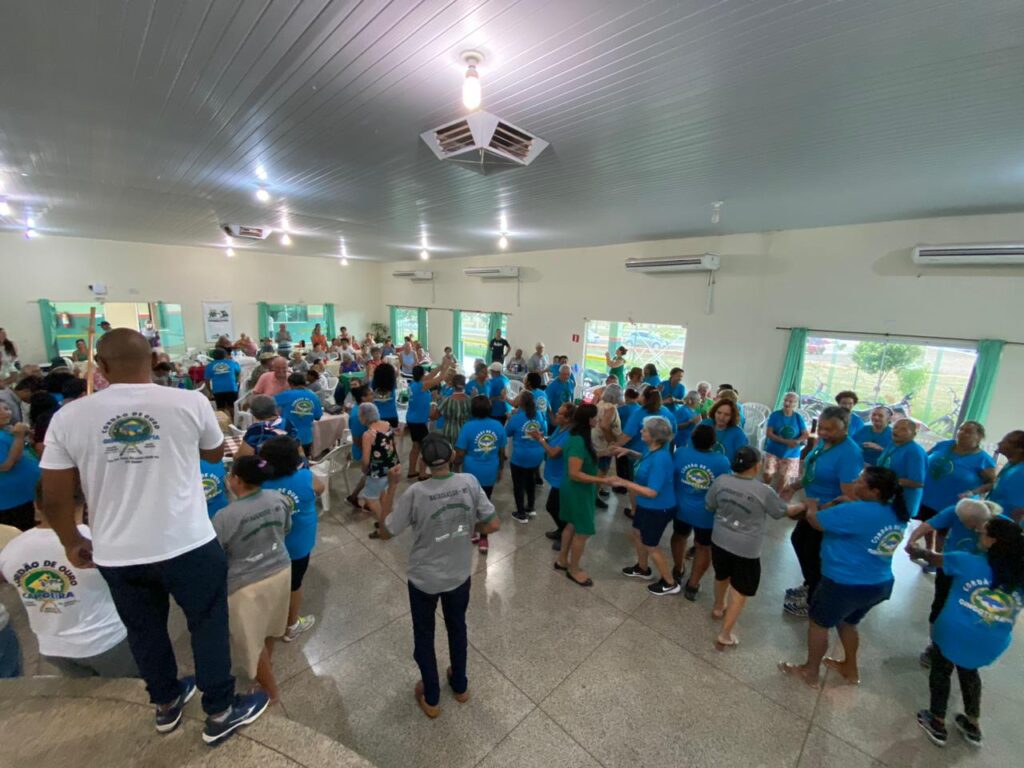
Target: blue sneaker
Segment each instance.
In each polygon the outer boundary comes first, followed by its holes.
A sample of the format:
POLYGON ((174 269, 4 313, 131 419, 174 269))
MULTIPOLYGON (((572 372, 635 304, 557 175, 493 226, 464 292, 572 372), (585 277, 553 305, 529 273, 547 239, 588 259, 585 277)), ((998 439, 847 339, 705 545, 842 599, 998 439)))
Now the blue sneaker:
POLYGON ((236 696, 233 706, 226 717, 220 722, 208 716, 202 735, 203 741, 210 745, 215 745, 229 736, 238 728, 251 723, 260 717, 269 705, 269 696, 264 692, 260 691, 252 694, 236 696))
POLYGON ((176 729, 182 719, 184 706, 196 693, 196 681, 194 675, 180 679, 181 691, 178 697, 168 709, 162 711, 157 709, 155 720, 156 724, 156 730, 160 733, 169 733, 176 729))

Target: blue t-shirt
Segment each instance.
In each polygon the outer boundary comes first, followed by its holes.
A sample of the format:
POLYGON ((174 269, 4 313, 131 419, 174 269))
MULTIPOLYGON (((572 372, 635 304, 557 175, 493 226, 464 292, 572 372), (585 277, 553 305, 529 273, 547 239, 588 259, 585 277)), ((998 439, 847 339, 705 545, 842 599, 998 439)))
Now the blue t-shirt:
POLYGON ((926 506, 936 510, 940 510, 957 502, 960 494, 973 488, 982 483, 980 471, 995 467, 994 459, 982 449, 968 455, 961 455, 953 452, 955 440, 947 440, 937 443, 928 453, 928 463, 922 502, 926 506))
MULTIPOLYGON (((20 506, 34 500, 36 485, 40 476, 40 472, 37 460, 30 455, 26 448, 17 462, 6 472, 0 472, 0 511, 20 506)), ((6 431, 0 430, 0 462, 5 461, 15 440, 13 435, 6 431)))
MULTIPOLYGON (((901 445, 890 444, 878 459, 878 466, 888 468, 895 472, 899 478, 905 479, 924 484, 926 475, 927 455, 924 448, 912 441, 901 445)), ((917 515, 920 507, 923 494, 923 487, 917 488, 903 487, 903 495, 909 512, 912 518, 917 515)))
POLYGON ((881 433, 876 433, 871 424, 867 424, 855 433, 850 433, 855 443, 861 448, 865 463, 869 465, 877 465, 882 453, 892 442, 892 427, 887 425, 881 433), (864 442, 876 443, 882 446, 882 450, 864 448, 864 442))
POLYGON ((635 469, 635 482, 640 485, 657 491, 657 497, 649 498, 638 494, 636 498, 637 507, 655 510, 676 510, 676 500, 674 480, 675 475, 670 448, 667 444, 656 450, 645 453, 637 462, 635 469))
POLYGON ((374 391, 374 397, 373 404, 378 408, 378 412, 381 420, 398 419, 396 392, 393 390, 389 392, 374 391))
POLYGON ((358 405, 353 407, 353 410, 349 420, 349 427, 352 439, 351 454, 353 461, 357 461, 361 462, 363 454, 362 449, 362 438, 367 429, 362 423, 358 417, 358 405))
POLYGON ((890 505, 872 501, 852 501, 818 512, 817 518, 824 531, 821 550, 822 574, 838 584, 867 585, 884 583, 892 580, 892 556, 900 548, 907 523, 899 520, 890 505))
POLYGON ((726 474, 731 474, 730 461, 726 456, 712 451, 702 452, 690 445, 676 450, 674 460, 677 505, 676 518, 698 528, 711 529, 714 523, 714 513, 705 507, 705 498, 708 490, 716 477, 726 474))
POLYGON ((971 529, 964 525, 957 514, 955 505, 950 505, 928 520, 928 524, 934 529, 947 531, 943 552, 965 552, 977 554, 981 551, 978 545, 979 537, 978 532, 971 529))
MULTIPOLYGON (((562 455, 556 458, 547 457, 545 460, 543 474, 545 481, 553 488, 559 489, 566 472, 566 457, 562 455)), ((547 439, 548 445, 555 448, 564 448, 570 434, 569 429, 565 427, 559 427, 547 439)))
POLYGON ((513 414, 506 424, 506 434, 512 441, 512 452, 510 463, 515 466, 527 468, 536 468, 544 461, 545 452, 543 446, 536 440, 529 436, 532 431, 537 430, 543 435, 547 435, 547 421, 544 413, 538 409, 535 418, 529 418, 524 411, 520 409, 513 414))
POLYGON ((216 393, 237 392, 239 378, 241 371, 240 365, 234 359, 224 359, 222 360, 214 360, 206 365, 204 371, 204 379, 210 382, 211 392, 216 393))
POLYGON ((426 424, 429 420, 431 400, 431 395, 430 390, 424 388, 421 382, 414 381, 409 384, 409 400, 406 420, 408 424, 426 424))
MULTIPOLYGON (((803 432, 807 430, 806 422, 801 414, 795 411, 788 417, 782 409, 772 412, 766 423, 766 429, 771 428, 776 435, 785 439, 798 439, 803 432)), ((801 445, 791 447, 766 437, 765 444, 765 451, 779 458, 790 459, 799 458, 802 450, 801 445)))
POLYGON ((548 397, 545 389, 536 389, 532 390, 529 390, 533 396, 538 412, 543 413, 546 417, 550 409, 548 397))
POLYGON ((313 475, 309 469, 300 468, 294 474, 264 482, 262 488, 266 490, 275 490, 283 494, 290 501, 291 529, 284 540, 291 560, 300 559, 310 554, 316 542, 317 516, 315 505, 316 496, 313 487, 313 475))
POLYGON ((210 462, 200 459, 201 480, 209 517, 213 518, 216 513, 229 504, 225 483, 225 470, 222 462, 210 462))
POLYGON ((988 495, 988 499, 1001 505, 1008 518, 1013 510, 1024 508, 1024 462, 1005 465, 997 476, 994 486, 988 495))
POLYGON ((688 444, 693 431, 699 422, 694 420, 700 415, 688 406, 680 404, 676 406, 674 414, 677 422, 677 428, 675 434, 674 445, 678 448, 682 447, 688 444))
POLYGON ((507 393, 509 381, 504 375, 491 378, 488 384, 488 397, 492 399, 491 415, 495 418, 500 418, 506 416, 511 409, 511 405, 505 400, 497 400, 494 398, 500 398, 503 390, 507 393))
POLYGON ((631 438, 625 447, 644 454, 647 449, 641 438, 641 434, 644 420, 652 416, 659 416, 665 418, 674 432, 679 428, 674 414, 665 406, 660 406, 659 412, 655 414, 650 413, 642 407, 634 411, 631 415, 628 422, 623 426, 623 432, 631 438))
POLYGON ((817 500, 823 505, 842 495, 841 484, 852 484, 859 476, 864 466, 861 449, 848 437, 842 442, 827 448, 825 441, 820 440, 804 461, 804 474, 802 480, 806 496, 817 500))
POLYGON ((476 477, 482 487, 489 487, 495 485, 499 466, 499 453, 507 444, 506 428, 499 422, 490 418, 473 418, 466 422, 460 431, 455 444, 456 449, 465 452, 464 470, 476 477))
POLYGON ((313 442, 313 422, 322 417, 323 411, 322 406, 318 397, 307 389, 301 388, 287 390, 276 395, 274 399, 277 404, 281 418, 293 428, 300 443, 306 445, 313 442))
MULTIPOLYGON (((450 397, 454 392, 454 388, 444 383, 439 389, 441 401, 450 397)), ((435 427, 439 432, 444 426, 446 421, 443 415, 439 415, 435 422, 435 427)))
POLYGON ((482 383, 475 377, 468 380, 464 390, 467 395, 471 397, 474 397, 479 395, 488 396, 489 379, 482 383))
POLYGON ((617 410, 620 420, 620 424, 623 429, 628 425, 631 418, 635 412, 641 409, 641 407, 637 402, 633 402, 617 406, 617 410))
MULTIPOLYGON (((716 442, 711 450, 726 456, 731 463, 738 449, 749 444, 749 442, 743 430, 738 426, 730 426, 723 430, 715 429, 716 437, 716 442)), ((707 418, 702 421, 701 425, 715 426, 713 419, 707 418)))
POLYGON ((555 413, 564 404, 573 401, 574 387, 570 382, 564 382, 556 378, 548 384, 545 391, 551 412, 555 413))
POLYGON ((668 380, 661 383, 660 386, 663 401, 669 397, 680 402, 668 406, 674 411, 678 410, 682 405, 681 401, 685 398, 686 390, 682 382, 673 386, 668 380))
POLYGON ((855 413, 850 412, 850 422, 848 426, 848 435, 855 435, 860 429, 864 427, 865 423, 861 417, 855 413))
POLYGON ((647 376, 642 379, 643 383, 651 387, 656 388, 660 388, 662 382, 659 376, 655 375, 653 376, 647 376))
POLYGON ((1018 589, 1011 592, 993 587, 994 575, 986 555, 961 552, 950 552, 943 555, 943 572, 952 578, 952 584, 948 598, 933 627, 933 638, 945 657, 957 665, 967 669, 976 669, 992 664, 1006 651, 1011 642, 1014 623, 1024 604, 1024 591, 1018 589))

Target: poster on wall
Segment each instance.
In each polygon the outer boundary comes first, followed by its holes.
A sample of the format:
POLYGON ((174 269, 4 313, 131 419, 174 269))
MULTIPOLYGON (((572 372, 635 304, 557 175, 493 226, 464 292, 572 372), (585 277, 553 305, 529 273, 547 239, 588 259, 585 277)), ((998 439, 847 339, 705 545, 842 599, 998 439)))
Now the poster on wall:
POLYGON ((203 310, 205 334, 205 339, 209 342, 216 341, 222 334, 230 339, 234 339, 233 326, 232 306, 230 302, 202 302, 203 310))

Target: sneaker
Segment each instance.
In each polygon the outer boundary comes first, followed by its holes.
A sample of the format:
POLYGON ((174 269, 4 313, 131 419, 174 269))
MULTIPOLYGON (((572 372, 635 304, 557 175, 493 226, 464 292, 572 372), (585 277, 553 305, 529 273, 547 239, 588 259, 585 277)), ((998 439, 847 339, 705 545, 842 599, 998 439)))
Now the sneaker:
POLYGON ((529 522, 529 516, 524 512, 515 511, 511 514, 513 518, 516 522, 525 524, 529 522))
POLYGON ((930 669, 932 661, 931 656, 932 647, 930 644, 925 650, 921 652, 918 658, 919 664, 923 669, 930 669))
POLYGON ((183 714, 183 707, 196 693, 196 681, 194 675, 180 679, 181 692, 171 706, 165 710, 157 709, 155 718, 156 730, 160 733, 169 733, 177 727, 181 721, 183 714))
POLYGON ((223 741, 237 729, 253 722, 260 717, 269 705, 269 697, 265 692, 259 691, 252 694, 235 696, 234 704, 227 715, 223 720, 217 720, 208 716, 202 735, 203 741, 211 746, 223 741))
POLYGON ((673 567, 672 573, 674 580, 678 582, 683 580, 684 573, 682 570, 678 570, 673 567))
POLYGON ((486 555, 489 550, 489 544, 487 538, 481 536, 478 543, 478 550, 480 554, 486 555))
POLYGON ((945 724, 936 720, 929 710, 924 709, 917 712, 917 721, 919 725, 926 733, 929 739, 937 746, 943 747, 947 744, 948 734, 945 724))
POLYGON ((560 541, 562 535, 561 531, 555 530, 545 532, 544 536, 550 540, 556 541, 560 541))
POLYGON ((803 601, 797 601, 785 601, 783 608, 784 612, 792 616, 800 618, 807 618, 809 614, 809 609, 807 603, 803 601))
POLYGON ((556 540, 552 542, 552 547, 551 547, 553 551, 560 552, 561 550, 561 542, 560 540, 556 540))
POLYGON ((653 577, 653 573, 650 567, 645 570, 640 567, 638 563, 622 569, 622 574, 628 577, 640 578, 646 580, 651 580, 653 577))
POLYGON ((808 588, 806 584, 803 584, 797 587, 791 588, 785 590, 785 597, 789 600, 805 600, 807 596, 808 588))
POLYGON ((596 498, 595 505, 597 509, 608 509, 609 507, 608 503, 600 498, 596 498))
POLYGON ((535 485, 538 486, 543 486, 544 482, 542 477, 539 474, 535 479, 535 485))
POLYGON ((315 617, 311 615, 307 616, 301 616, 294 625, 288 626, 285 634, 282 638, 284 642, 292 642, 300 635, 314 626, 315 622, 315 617))
POLYGON ((647 588, 650 593, 655 596, 674 595, 682 591, 681 585, 678 581, 671 585, 669 585, 661 578, 657 583, 651 584, 647 588))
POLYGON ((531 517, 536 517, 537 513, 534 507, 527 507, 525 511, 528 516, 531 517))
POLYGON ((478 532, 474 532, 471 536, 471 544, 475 544, 479 543, 481 537, 479 533, 478 532))
POLYGON ((696 602, 697 596, 700 590, 700 586, 692 587, 688 584, 686 584, 683 590, 683 594, 684 598, 691 602, 696 602))
POLYGON ((610 497, 610 492, 608 488, 604 487, 598 491, 598 497, 602 499, 606 499, 610 497))
POLYGON ((963 713, 956 715, 954 722, 956 726, 963 738, 969 745, 980 748, 982 745, 982 734, 980 728, 969 720, 963 713))

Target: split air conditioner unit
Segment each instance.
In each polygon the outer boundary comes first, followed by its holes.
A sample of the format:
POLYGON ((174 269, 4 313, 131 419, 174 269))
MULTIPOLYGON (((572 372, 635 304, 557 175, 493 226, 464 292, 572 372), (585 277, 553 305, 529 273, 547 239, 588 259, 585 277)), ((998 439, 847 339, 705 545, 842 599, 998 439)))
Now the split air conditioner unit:
POLYGON ((964 245, 918 246, 913 249, 913 263, 924 266, 965 266, 996 265, 1024 265, 1024 244, 985 244, 983 245, 964 245))
POLYGON ((427 282, 433 280, 433 272, 424 270, 403 270, 393 272, 392 276, 396 278, 404 278, 409 279, 414 282, 427 282))
POLYGON ((477 277, 487 279, 517 279, 519 276, 519 268, 514 266, 500 266, 498 267, 474 268, 463 269, 464 275, 468 277, 477 277))
POLYGON ((626 272, 652 273, 669 272, 690 272, 694 271, 703 272, 717 271, 720 267, 720 257, 716 254, 706 253, 702 255, 671 257, 667 258, 630 258, 625 263, 626 272))
POLYGON ((265 240, 274 230, 268 227, 254 226, 227 223, 222 225, 223 232, 230 237, 252 240, 265 240))

